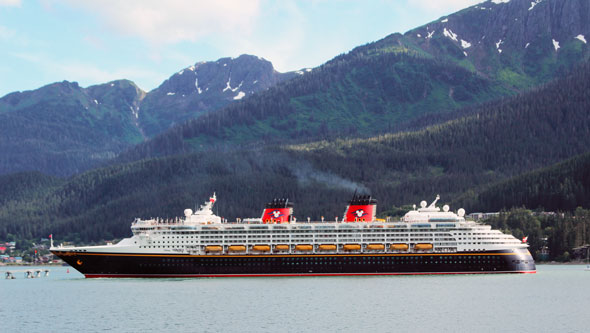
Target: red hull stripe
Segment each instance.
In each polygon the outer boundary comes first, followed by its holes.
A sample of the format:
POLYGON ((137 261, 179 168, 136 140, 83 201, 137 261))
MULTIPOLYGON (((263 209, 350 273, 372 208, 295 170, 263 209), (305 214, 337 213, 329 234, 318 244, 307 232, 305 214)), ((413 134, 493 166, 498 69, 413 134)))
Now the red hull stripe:
POLYGON ((392 275, 439 275, 462 274, 487 274, 510 273, 528 273, 535 274, 536 270, 530 271, 489 271, 457 272, 413 272, 391 273, 302 273, 258 274, 85 274, 85 278, 183 278, 206 277, 283 277, 306 276, 369 276, 392 275))

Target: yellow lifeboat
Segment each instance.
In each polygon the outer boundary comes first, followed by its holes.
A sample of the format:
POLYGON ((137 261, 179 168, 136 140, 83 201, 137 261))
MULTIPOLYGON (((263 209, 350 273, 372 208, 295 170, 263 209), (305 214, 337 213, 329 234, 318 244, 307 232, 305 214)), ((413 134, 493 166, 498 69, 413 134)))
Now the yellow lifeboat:
POLYGON ((343 250, 348 251, 357 251, 361 249, 361 248, 360 244, 347 244, 343 245, 343 250))
POLYGON ((385 246, 382 244, 368 244, 366 247, 367 250, 384 250, 385 246))
POLYGON ((214 245, 216 246, 206 246, 205 249, 206 252, 221 252, 222 250, 222 246, 214 245))
POLYGON ((307 244, 305 245, 296 245, 295 250, 298 251, 311 251, 313 250, 313 246, 311 245, 307 245, 307 244))
POLYGON ((404 251, 408 249, 408 245, 406 244, 391 244, 390 247, 391 250, 404 250, 404 251))
POLYGON ((266 252, 270 251, 270 246, 268 245, 254 245, 252 248, 253 251, 266 252))
POLYGON ((228 249, 229 252, 242 252, 246 251, 246 246, 240 245, 236 245, 232 246, 229 246, 228 249))
POLYGON ((332 244, 322 244, 324 245, 319 245, 319 250, 324 251, 335 251, 337 249, 336 245, 332 244))
POLYGON ((417 250, 431 250, 433 249, 433 245, 428 243, 419 243, 415 245, 414 249, 417 250))
POLYGON ((278 244, 280 245, 275 245, 274 250, 277 251, 285 251, 289 250, 289 245, 285 244, 278 244))

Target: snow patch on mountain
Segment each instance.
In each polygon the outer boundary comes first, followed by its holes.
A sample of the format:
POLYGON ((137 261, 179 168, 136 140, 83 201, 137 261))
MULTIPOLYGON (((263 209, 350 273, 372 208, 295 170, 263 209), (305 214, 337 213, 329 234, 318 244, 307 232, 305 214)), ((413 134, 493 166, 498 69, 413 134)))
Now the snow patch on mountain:
POLYGON ((445 23, 448 22, 448 18, 444 18, 446 19, 441 20, 441 23, 445 23))
POLYGON ((138 113, 139 107, 137 110, 130 106, 129 107, 133 115, 137 120, 138 117, 138 113))
POLYGON ((457 36, 457 34, 453 33, 452 30, 444 28, 443 32, 444 36, 445 36, 455 41, 458 41, 457 36))
POLYGON ((560 47, 559 44, 559 42, 554 39, 552 39, 553 46, 554 46, 556 52, 560 47))
POLYGON ((525 49, 529 47, 528 46, 531 44, 527 42, 525 46, 525 49))
POLYGON ((172 96, 176 94, 173 92, 169 92, 165 95, 172 96))
POLYGON ((543 0, 534 0, 536 1, 532 1, 531 4, 530 8, 528 10, 530 11, 538 4, 543 0))
POLYGON ((242 99, 245 95, 245 93, 241 91, 232 99, 237 100, 238 100, 242 99))
POLYGON ((435 32, 435 30, 431 31, 433 32, 428 32, 426 38, 427 39, 433 38, 432 37, 435 32))
POLYGON ((500 49, 501 44, 503 43, 502 39, 501 39, 496 43, 495 44, 497 49, 499 53, 502 53, 502 49, 500 49))
POLYGON ((198 78, 196 78, 195 81, 195 86, 199 95, 200 93, 201 95, 202 91, 198 84, 198 78))
POLYGON ((230 77, 226 83, 226 87, 223 89, 223 93, 224 92, 228 90, 231 90, 233 92, 237 91, 243 84, 243 80, 236 88, 232 88, 231 85, 231 79, 230 77))
POLYGON ((493 2, 495 4, 507 3, 511 1, 509 0, 491 0, 491 2, 493 2))
POLYGON ((584 35, 580 34, 574 38, 577 39, 581 41, 585 44, 587 43, 587 42, 584 35))
POLYGON ((221 91, 224 92, 228 90, 232 90, 230 83, 231 82, 231 78, 230 77, 226 83, 226 87, 221 91))
POLYGON ((471 48, 471 43, 468 42, 462 39, 461 40, 461 46, 465 49, 469 48, 470 46, 471 48))

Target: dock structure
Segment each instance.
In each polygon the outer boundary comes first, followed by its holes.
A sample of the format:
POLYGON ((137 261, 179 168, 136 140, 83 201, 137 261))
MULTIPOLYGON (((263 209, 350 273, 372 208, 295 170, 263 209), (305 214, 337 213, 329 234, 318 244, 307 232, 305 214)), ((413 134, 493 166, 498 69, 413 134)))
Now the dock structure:
POLYGON ((13 270, 5 271, 5 278, 8 279, 15 279, 16 277, 15 273, 24 273, 24 277, 27 278, 32 278, 47 277, 49 274, 50 270, 48 269, 29 269, 25 270, 13 270))

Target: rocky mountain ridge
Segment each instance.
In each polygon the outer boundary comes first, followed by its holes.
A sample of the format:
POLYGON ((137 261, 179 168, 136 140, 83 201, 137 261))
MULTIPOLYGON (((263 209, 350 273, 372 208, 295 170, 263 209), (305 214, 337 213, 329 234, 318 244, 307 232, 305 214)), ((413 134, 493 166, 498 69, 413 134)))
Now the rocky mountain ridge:
POLYGON ((590 6, 586 0, 546 0, 534 2, 523 0, 506 1, 488 1, 446 16, 402 34, 394 33, 381 40, 358 47, 346 54, 338 56, 317 68, 310 74, 275 86, 264 93, 171 129, 159 136, 122 153, 119 160, 127 161, 214 148, 224 148, 245 145, 271 144, 329 138, 359 136, 402 130, 418 119, 451 113, 499 98, 505 98, 528 90, 566 75, 578 65, 586 62, 590 57, 590 50, 584 36, 590 36, 590 6))
POLYGON ((0 174, 22 171, 35 170, 54 175, 65 176, 80 172, 96 166, 114 157, 122 151, 160 133, 171 126, 223 107, 242 98, 264 90, 281 81, 300 75, 294 72, 282 73, 275 71, 271 63, 259 57, 244 55, 237 58, 223 58, 213 62, 200 62, 176 73, 154 90, 146 93, 131 81, 119 80, 83 88, 78 83, 65 81, 53 83, 35 90, 10 93, 0 99, 0 153, 3 157, 0 161, 0 174))

